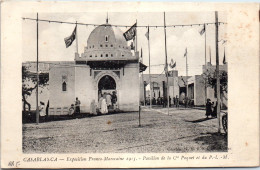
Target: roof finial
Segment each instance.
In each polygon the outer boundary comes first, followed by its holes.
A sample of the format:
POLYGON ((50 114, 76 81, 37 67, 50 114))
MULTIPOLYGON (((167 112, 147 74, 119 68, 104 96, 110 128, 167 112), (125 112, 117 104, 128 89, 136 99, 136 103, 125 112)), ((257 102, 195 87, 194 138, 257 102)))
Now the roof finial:
POLYGON ((106 24, 108 24, 108 11, 107 13, 106 24))

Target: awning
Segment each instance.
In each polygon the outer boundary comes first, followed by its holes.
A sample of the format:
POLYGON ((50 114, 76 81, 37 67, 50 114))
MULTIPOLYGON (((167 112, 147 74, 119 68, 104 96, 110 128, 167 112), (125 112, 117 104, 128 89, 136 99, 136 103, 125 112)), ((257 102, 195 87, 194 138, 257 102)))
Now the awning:
POLYGON ((125 60, 104 60, 106 61, 102 60, 104 61, 87 61, 87 63, 86 64, 90 66, 90 67, 95 69, 96 68, 111 69, 119 69, 125 66, 128 62, 125 60))

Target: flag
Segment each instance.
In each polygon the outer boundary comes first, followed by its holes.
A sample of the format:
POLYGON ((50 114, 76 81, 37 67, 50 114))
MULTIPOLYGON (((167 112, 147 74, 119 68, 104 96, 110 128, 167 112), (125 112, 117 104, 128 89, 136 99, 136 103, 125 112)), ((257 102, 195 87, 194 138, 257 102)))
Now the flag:
POLYGON ((148 41, 149 39, 149 27, 148 25, 148 30, 145 35, 148 41))
POLYGON ((203 35, 205 31, 205 24, 202 29, 199 33, 201 34, 199 35, 203 35))
POLYGON ((186 47, 184 55, 184 57, 187 57, 187 47, 186 47))
POLYGON ((67 48, 72 44, 76 37, 76 31, 77 33, 76 29, 77 31, 77 25, 74 30, 70 36, 65 38, 64 39, 66 47, 67 48))
POLYGON ((131 28, 126 31, 123 35, 125 37, 126 41, 132 40, 136 35, 136 22, 131 28))
POLYGON ((172 61, 174 60, 172 58, 171 61, 169 65, 169 67, 173 69, 175 66, 176 68, 176 62, 172 61))
POLYGON ((224 51, 224 55, 223 60, 223 64, 226 64, 225 53, 225 48, 224 51))

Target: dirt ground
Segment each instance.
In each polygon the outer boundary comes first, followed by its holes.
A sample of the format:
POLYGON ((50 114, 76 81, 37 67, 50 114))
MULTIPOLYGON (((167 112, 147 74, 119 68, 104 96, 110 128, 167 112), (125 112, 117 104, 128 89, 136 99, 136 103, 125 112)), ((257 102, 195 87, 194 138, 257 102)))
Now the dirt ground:
POLYGON ((120 153, 158 153, 169 152, 173 153, 188 152, 223 152, 227 151, 227 135, 217 133, 217 119, 205 119, 205 111, 194 109, 180 109, 170 108, 170 115, 167 115, 167 109, 158 108, 154 109, 142 108, 141 117, 141 127, 138 126, 138 112, 122 113, 92 117, 88 117, 77 119, 64 120, 41 123, 39 125, 33 124, 23 124, 23 152, 26 153, 120 153))

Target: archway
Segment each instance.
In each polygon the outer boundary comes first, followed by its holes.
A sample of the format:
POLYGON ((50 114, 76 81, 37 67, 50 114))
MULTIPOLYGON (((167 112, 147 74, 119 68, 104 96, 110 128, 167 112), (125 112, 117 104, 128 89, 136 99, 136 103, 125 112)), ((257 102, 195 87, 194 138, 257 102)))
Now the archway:
POLYGON ((98 100, 100 99, 101 95, 106 98, 108 106, 109 111, 111 111, 111 109, 115 109, 116 107, 115 108, 117 101, 116 82, 114 78, 108 75, 105 75, 99 80, 98 85, 98 100), (109 98, 110 96, 110 100, 109 98), (111 102, 108 102, 109 101, 111 102))
POLYGON ((98 89, 99 91, 104 90, 115 90, 116 88, 116 83, 114 79, 110 76, 108 75, 103 76, 99 81, 98 84, 98 89))

